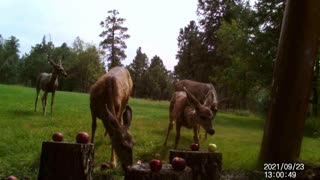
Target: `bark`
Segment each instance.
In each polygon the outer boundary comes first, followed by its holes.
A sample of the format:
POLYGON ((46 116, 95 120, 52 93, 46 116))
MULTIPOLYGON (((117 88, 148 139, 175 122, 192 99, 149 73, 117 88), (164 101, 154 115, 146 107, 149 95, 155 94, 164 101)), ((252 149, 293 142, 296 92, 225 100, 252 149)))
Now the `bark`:
POLYGON ((94 148, 93 144, 66 143, 61 142, 43 142, 42 149, 38 179, 41 180, 56 180, 58 179, 71 180, 75 179, 80 180, 92 180, 93 170, 94 148))
POLYGON ((161 169, 159 172, 155 172, 151 171, 149 165, 147 164, 135 164, 137 165, 130 166, 127 172, 126 173, 125 180, 191 180, 192 178, 192 171, 190 167, 186 167, 183 171, 176 171, 172 168, 171 164, 163 164, 161 169))
POLYGON ((314 64, 317 52, 317 48, 319 37, 320 1, 308 0, 300 1, 292 0, 288 0, 286 6, 285 11, 278 49, 277 56, 273 78, 270 109, 268 118, 265 125, 264 132, 260 154, 260 163, 271 163, 292 162, 297 160, 300 154, 300 151, 309 99, 311 90, 311 83, 314 64))
POLYGON ((221 175, 222 165, 222 154, 220 153, 214 153, 206 151, 198 151, 176 150, 170 150, 170 156, 169 158, 170 162, 175 157, 180 157, 185 159, 187 163, 187 164, 192 170, 193 176, 192 174, 192 179, 195 180, 201 179, 202 180, 216 180, 220 179, 221 175))

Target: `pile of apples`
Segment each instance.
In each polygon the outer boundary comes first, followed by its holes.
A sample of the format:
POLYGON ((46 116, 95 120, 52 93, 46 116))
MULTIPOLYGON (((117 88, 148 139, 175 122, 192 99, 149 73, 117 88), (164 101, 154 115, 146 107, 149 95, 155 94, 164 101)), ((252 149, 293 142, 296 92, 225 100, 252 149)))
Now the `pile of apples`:
MULTIPOLYGON (((76 142, 79 143, 85 144, 89 142, 90 136, 89 137, 88 133, 84 132, 79 132, 76 137, 76 142)), ((53 134, 52 139, 55 142, 62 142, 63 140, 63 134, 61 132, 57 132, 53 134)))
MULTIPOLYGON (((217 150, 217 145, 213 143, 210 143, 208 146, 208 151, 211 152, 216 152, 217 150)), ((190 149, 193 151, 199 151, 200 147, 200 145, 196 143, 192 143, 190 146, 190 149)))

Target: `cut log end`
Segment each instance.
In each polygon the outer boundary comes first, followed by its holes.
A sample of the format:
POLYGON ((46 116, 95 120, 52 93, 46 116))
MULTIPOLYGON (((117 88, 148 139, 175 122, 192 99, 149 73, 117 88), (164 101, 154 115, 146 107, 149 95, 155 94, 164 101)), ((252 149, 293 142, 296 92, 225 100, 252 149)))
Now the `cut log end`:
POLYGON ((193 179, 213 180, 217 180, 220 179, 221 175, 222 167, 222 154, 218 152, 199 151, 181 150, 170 150, 170 156, 169 158, 170 162, 175 157, 180 157, 185 159, 189 167, 192 168, 193 175, 193 179))

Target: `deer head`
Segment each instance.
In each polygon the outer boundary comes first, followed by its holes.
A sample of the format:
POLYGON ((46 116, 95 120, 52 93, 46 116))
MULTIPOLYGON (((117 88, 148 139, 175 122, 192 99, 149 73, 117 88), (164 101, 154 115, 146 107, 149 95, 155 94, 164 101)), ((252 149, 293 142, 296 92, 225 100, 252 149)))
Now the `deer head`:
MULTIPOLYGON (((62 65, 61 58, 59 60, 59 64, 57 64, 52 60, 51 59, 49 55, 48 56, 48 63, 53 67, 54 71, 54 73, 58 74, 59 75, 64 75, 62 76, 67 77, 67 74, 62 65)), ((64 58, 63 56, 62 58, 64 58)))
POLYGON ((211 103, 212 98, 211 100, 212 95, 208 95, 207 94, 206 99, 203 104, 200 103, 191 92, 189 92, 184 86, 184 91, 186 92, 189 106, 193 107, 191 108, 186 108, 184 114, 187 115, 187 118, 192 118, 203 127, 206 131, 208 133, 212 136, 215 132, 212 126, 212 119, 213 119, 215 115, 210 108, 212 101, 211 103), (187 113, 186 111, 187 109, 187 113))
POLYGON ((106 107, 108 118, 109 126, 108 130, 107 130, 110 136, 113 148, 114 148, 117 155, 122 165, 123 169, 127 169, 127 166, 132 165, 133 161, 133 151, 134 141, 131 134, 129 130, 132 114, 131 108, 128 105, 123 113, 124 125, 122 126, 106 105, 106 107))

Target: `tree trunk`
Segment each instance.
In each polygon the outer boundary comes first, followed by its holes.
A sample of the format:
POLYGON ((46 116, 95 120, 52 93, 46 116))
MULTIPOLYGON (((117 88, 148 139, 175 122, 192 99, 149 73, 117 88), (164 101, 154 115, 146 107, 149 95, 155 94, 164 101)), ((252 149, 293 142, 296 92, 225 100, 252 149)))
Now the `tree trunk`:
POLYGON ((314 64, 318 48, 320 23, 318 22, 320 18, 320 1, 310 0, 299 1, 293 0, 288 0, 285 9, 277 56, 273 78, 271 101, 269 115, 266 122, 264 132, 260 154, 260 163, 272 163, 291 162, 296 161, 300 154, 301 143, 303 136, 303 132, 311 89, 311 82, 314 64))
POLYGON ((79 180, 92 180, 94 152, 94 145, 92 144, 67 143, 60 142, 43 142, 42 149, 38 179, 41 180, 55 180, 59 179, 70 180, 76 179, 79 180))
POLYGON ((186 167, 183 171, 176 171, 172 168, 171 164, 163 164, 161 169, 159 172, 155 172, 151 171, 149 165, 147 164, 135 164, 137 165, 130 166, 125 176, 125 180, 191 180, 192 178, 192 171, 190 167, 186 167))
POLYGON ((170 156, 169 158, 170 162, 175 157, 180 157, 185 159, 187 163, 188 166, 191 167, 192 171, 192 179, 195 180, 216 180, 220 179, 222 167, 222 154, 220 153, 214 153, 206 151, 198 151, 176 150, 170 150, 170 156))

